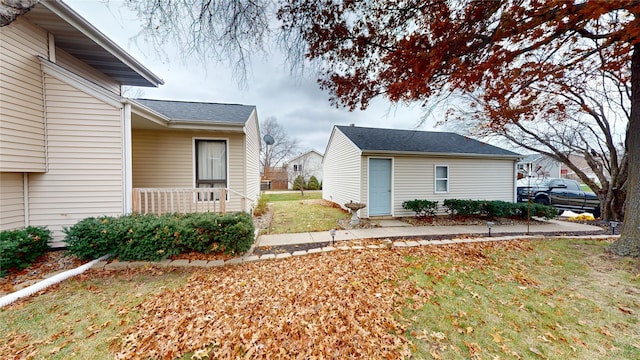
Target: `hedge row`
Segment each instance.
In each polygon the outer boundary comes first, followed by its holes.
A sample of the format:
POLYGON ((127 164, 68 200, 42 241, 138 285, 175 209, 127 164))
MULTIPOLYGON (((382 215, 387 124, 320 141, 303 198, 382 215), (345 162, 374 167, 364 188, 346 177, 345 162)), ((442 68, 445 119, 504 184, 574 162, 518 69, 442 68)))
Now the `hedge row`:
POLYGON ((37 258, 45 253, 49 248, 48 242, 51 238, 51 231, 43 227, 28 227, 24 229, 4 231, 0 232, 0 277, 4 277, 10 269, 20 270, 29 267, 37 258))
POLYGON ((160 260, 176 255, 189 252, 238 254, 248 250, 254 240, 254 228, 251 216, 245 213, 224 214, 204 213, 187 214, 145 215, 135 214, 118 217, 109 217, 87 218, 64 230, 69 251, 81 259, 93 259, 109 253, 113 254, 122 260, 160 260))
MULTIPOLYGON (((559 212, 554 207, 533 203, 529 204, 525 203, 516 203, 501 201, 450 199, 445 199, 442 204, 445 208, 445 212, 452 216, 477 216, 500 217, 514 217, 526 219, 527 217, 536 216, 543 217, 548 219, 556 217, 559 212)), ((415 211, 416 216, 435 216, 437 213, 438 202, 418 199, 409 201, 405 201, 402 205, 404 209, 415 211)))

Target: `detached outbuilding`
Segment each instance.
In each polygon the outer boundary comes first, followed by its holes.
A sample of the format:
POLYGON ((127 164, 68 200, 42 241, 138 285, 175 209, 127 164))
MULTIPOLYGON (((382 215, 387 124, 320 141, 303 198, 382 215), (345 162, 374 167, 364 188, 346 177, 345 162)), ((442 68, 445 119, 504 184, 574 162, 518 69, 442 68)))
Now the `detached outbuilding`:
POLYGON ((445 199, 466 199, 515 201, 516 191, 516 163, 522 155, 451 132, 435 132, 342 126, 334 126, 325 152, 323 164, 323 198, 341 205, 350 201, 366 203, 367 207, 359 211, 360 217, 385 216, 412 216, 413 212, 402 209, 402 203, 407 200, 424 199, 441 202, 445 199))

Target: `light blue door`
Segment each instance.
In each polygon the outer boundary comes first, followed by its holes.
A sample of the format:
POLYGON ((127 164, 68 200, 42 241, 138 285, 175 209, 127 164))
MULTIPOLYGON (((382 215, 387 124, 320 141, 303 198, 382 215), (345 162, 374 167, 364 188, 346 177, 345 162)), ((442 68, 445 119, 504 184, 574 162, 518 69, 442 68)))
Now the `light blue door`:
POLYGON ((384 215, 391 215, 391 159, 369 159, 369 216, 384 215))

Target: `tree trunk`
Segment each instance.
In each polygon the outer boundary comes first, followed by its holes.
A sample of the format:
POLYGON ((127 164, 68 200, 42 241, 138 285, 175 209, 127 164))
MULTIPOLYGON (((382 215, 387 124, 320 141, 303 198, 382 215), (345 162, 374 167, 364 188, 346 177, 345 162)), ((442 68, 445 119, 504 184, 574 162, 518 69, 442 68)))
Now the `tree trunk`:
POLYGON ((631 114, 628 128, 626 134, 626 146, 629 158, 628 163, 628 177, 626 183, 626 189, 622 189, 626 192, 625 211, 625 216, 620 238, 609 247, 610 251, 618 255, 640 257, 640 44, 635 44, 633 49, 631 69, 632 74, 631 85, 632 89, 631 108, 631 114))

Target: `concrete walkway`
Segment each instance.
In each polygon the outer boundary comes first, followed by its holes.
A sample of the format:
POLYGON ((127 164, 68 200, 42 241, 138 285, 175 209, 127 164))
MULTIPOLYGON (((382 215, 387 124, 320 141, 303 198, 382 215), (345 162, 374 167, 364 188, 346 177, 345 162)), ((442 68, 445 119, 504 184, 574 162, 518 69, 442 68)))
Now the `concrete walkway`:
MULTIPOLYGON (((431 226, 409 226, 399 221, 387 220, 383 226, 369 229, 336 230, 335 241, 363 239, 408 238, 446 236, 452 238, 464 235, 475 235, 483 237, 488 236, 489 230, 486 225, 431 226)), ((554 233, 562 233, 573 234, 598 232, 604 230, 600 227, 573 222, 556 220, 549 220, 542 224, 537 223, 529 226, 529 232, 526 225, 492 225, 491 236, 500 236, 501 234, 518 235, 554 233)), ((260 235, 256 242, 256 246, 272 246, 291 245, 307 243, 326 243, 332 240, 329 231, 312 232, 289 234, 260 235)))

